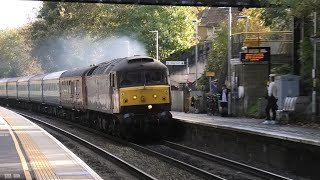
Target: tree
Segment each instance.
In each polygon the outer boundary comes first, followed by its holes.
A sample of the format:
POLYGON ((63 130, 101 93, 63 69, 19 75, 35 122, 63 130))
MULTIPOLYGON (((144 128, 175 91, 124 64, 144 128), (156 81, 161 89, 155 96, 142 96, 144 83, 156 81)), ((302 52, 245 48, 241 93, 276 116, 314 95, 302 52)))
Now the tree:
POLYGON ((29 36, 29 32, 30 28, 27 26, 20 29, 9 30, 5 31, 0 31, 0 77, 13 77, 31 75, 43 72, 42 71, 41 68, 36 59, 31 56, 31 49, 29 36))
MULTIPOLYGON (((155 30, 159 31, 159 59, 161 60, 178 51, 186 49, 193 45, 193 35, 194 33, 192 19, 196 18, 196 14, 199 12, 199 8, 186 7, 152 6, 121 5, 99 4, 67 3, 62 3, 44 2, 43 7, 40 11, 39 16, 41 20, 34 23, 32 31, 34 44, 33 51, 33 55, 40 60, 44 69, 51 71, 57 70, 62 67, 69 68, 75 64, 68 61, 68 59, 74 59, 81 64, 89 58, 94 60, 101 51, 103 46, 105 52, 112 48, 108 40, 112 39, 112 42, 122 44, 114 41, 119 37, 123 42, 123 36, 128 37, 133 41, 141 42, 145 48, 147 55, 155 57, 156 52, 155 35, 149 31, 155 30), (60 57, 71 50, 76 53, 67 53, 68 57, 60 57), (88 55, 88 49, 90 49, 90 53, 96 56, 88 55), (101 44, 99 49, 97 44, 101 44), (68 42, 68 44, 63 43, 68 42)), ((117 48, 124 50, 126 48, 117 48)), ((123 51, 122 54, 127 54, 123 51)))
MULTIPOLYGON (((219 24, 221 30, 217 34, 217 38, 213 41, 211 49, 209 53, 208 61, 207 62, 206 71, 210 71, 215 72, 218 79, 223 69, 223 66, 226 66, 228 45, 228 29, 227 22, 225 21, 219 24)), ((264 11, 264 9, 252 8, 248 9, 244 9, 239 15, 244 15, 248 17, 248 32, 266 32, 270 31, 270 28, 265 26, 265 21, 261 18, 264 11)), ((232 31, 233 34, 243 32, 245 31, 245 20, 233 20, 232 31)), ((208 78, 203 76, 201 80, 200 79, 201 84, 205 85, 207 90, 209 89, 208 84, 208 78)))
MULTIPOLYGON (((293 17, 298 21, 296 22, 303 24, 303 38, 300 44, 300 48, 299 55, 300 53, 301 71, 301 77, 304 81, 301 81, 301 94, 304 95, 310 94, 312 85, 311 71, 313 67, 313 46, 310 38, 314 36, 313 18, 312 13, 317 11, 318 17, 317 24, 320 24, 320 16, 319 18, 320 10, 320 3, 316 0, 307 0, 303 1, 295 0, 268 0, 272 3, 276 3, 280 8, 266 11, 264 18, 268 23, 270 27, 276 30, 280 29, 290 29, 293 25, 293 17), (277 23, 282 21, 288 22, 283 24, 277 23), (290 9, 287 8, 290 7, 290 9)), ((320 36, 320 25, 317 28, 317 36, 320 36)), ((317 77, 320 76, 319 70, 317 73, 317 77)), ((320 67, 319 63, 317 69, 319 69, 320 67)))

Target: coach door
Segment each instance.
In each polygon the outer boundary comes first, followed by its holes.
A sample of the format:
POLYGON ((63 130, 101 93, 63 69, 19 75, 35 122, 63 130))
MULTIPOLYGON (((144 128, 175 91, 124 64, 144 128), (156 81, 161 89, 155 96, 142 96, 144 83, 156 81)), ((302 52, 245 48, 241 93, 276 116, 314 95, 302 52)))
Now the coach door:
POLYGON ((114 101, 116 101, 115 94, 117 91, 116 75, 115 72, 111 72, 110 75, 110 97, 111 101, 110 108, 114 113, 115 111, 115 104, 118 103, 114 101))

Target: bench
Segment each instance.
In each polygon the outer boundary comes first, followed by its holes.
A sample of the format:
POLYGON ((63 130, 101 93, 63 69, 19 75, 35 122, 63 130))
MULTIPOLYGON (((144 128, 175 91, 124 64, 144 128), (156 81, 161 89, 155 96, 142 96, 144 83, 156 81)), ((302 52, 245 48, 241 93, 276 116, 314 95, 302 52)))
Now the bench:
POLYGON ((306 115, 307 113, 307 107, 311 104, 310 97, 304 96, 300 96, 298 97, 286 97, 284 102, 283 109, 281 110, 277 110, 277 120, 278 120, 280 124, 285 124, 289 122, 289 120, 293 120, 299 116, 300 115, 306 115))

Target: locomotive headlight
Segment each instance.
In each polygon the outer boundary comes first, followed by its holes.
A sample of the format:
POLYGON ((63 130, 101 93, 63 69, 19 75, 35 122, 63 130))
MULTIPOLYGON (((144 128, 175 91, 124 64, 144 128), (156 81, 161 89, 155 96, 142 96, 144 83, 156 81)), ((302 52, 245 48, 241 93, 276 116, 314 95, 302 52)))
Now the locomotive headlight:
POLYGON ((136 100, 137 98, 137 96, 133 96, 133 99, 136 100))
POLYGON ((148 109, 152 109, 152 105, 148 105, 148 109))
POLYGON ((155 98, 157 98, 157 95, 155 94, 152 96, 155 98))

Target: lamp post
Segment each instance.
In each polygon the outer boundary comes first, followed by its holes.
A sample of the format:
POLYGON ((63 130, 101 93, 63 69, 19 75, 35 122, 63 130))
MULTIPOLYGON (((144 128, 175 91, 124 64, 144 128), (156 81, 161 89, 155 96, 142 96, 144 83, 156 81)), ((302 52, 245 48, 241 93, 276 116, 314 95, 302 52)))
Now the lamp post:
MULTIPOLYGON (((313 41, 313 62, 312 77, 313 81, 312 94, 312 119, 315 120, 316 120, 317 110, 317 99, 316 84, 317 80, 316 76, 317 68, 317 42, 318 44, 320 40, 316 38, 313 41)), ((314 33, 315 38, 317 34, 317 12, 315 12, 313 13, 314 33)))
POLYGON ((198 22, 195 18, 192 22, 194 22, 196 29, 195 39, 196 43, 195 48, 195 85, 197 88, 198 73, 198 69, 197 65, 198 59, 198 22))
POLYGON ((244 25, 246 25, 245 28, 246 35, 247 35, 248 29, 248 16, 237 16, 237 18, 241 19, 245 19, 246 24, 244 25))
POLYGON ((156 60, 159 61, 158 52, 159 52, 159 48, 158 39, 159 39, 158 35, 158 31, 151 31, 149 32, 156 33, 156 60))
MULTIPOLYGON (((228 57, 227 64, 228 74, 227 79, 229 83, 230 87, 231 85, 231 54, 231 42, 232 26, 232 11, 231 7, 219 7, 222 8, 228 8, 228 39, 228 57)), ((229 93, 228 100, 228 114, 231 114, 231 98, 230 94, 234 93, 233 92, 233 88, 231 88, 231 93, 229 93)))
POLYGON ((130 55, 130 42, 129 41, 125 41, 127 44, 127 57, 131 56, 130 55))

